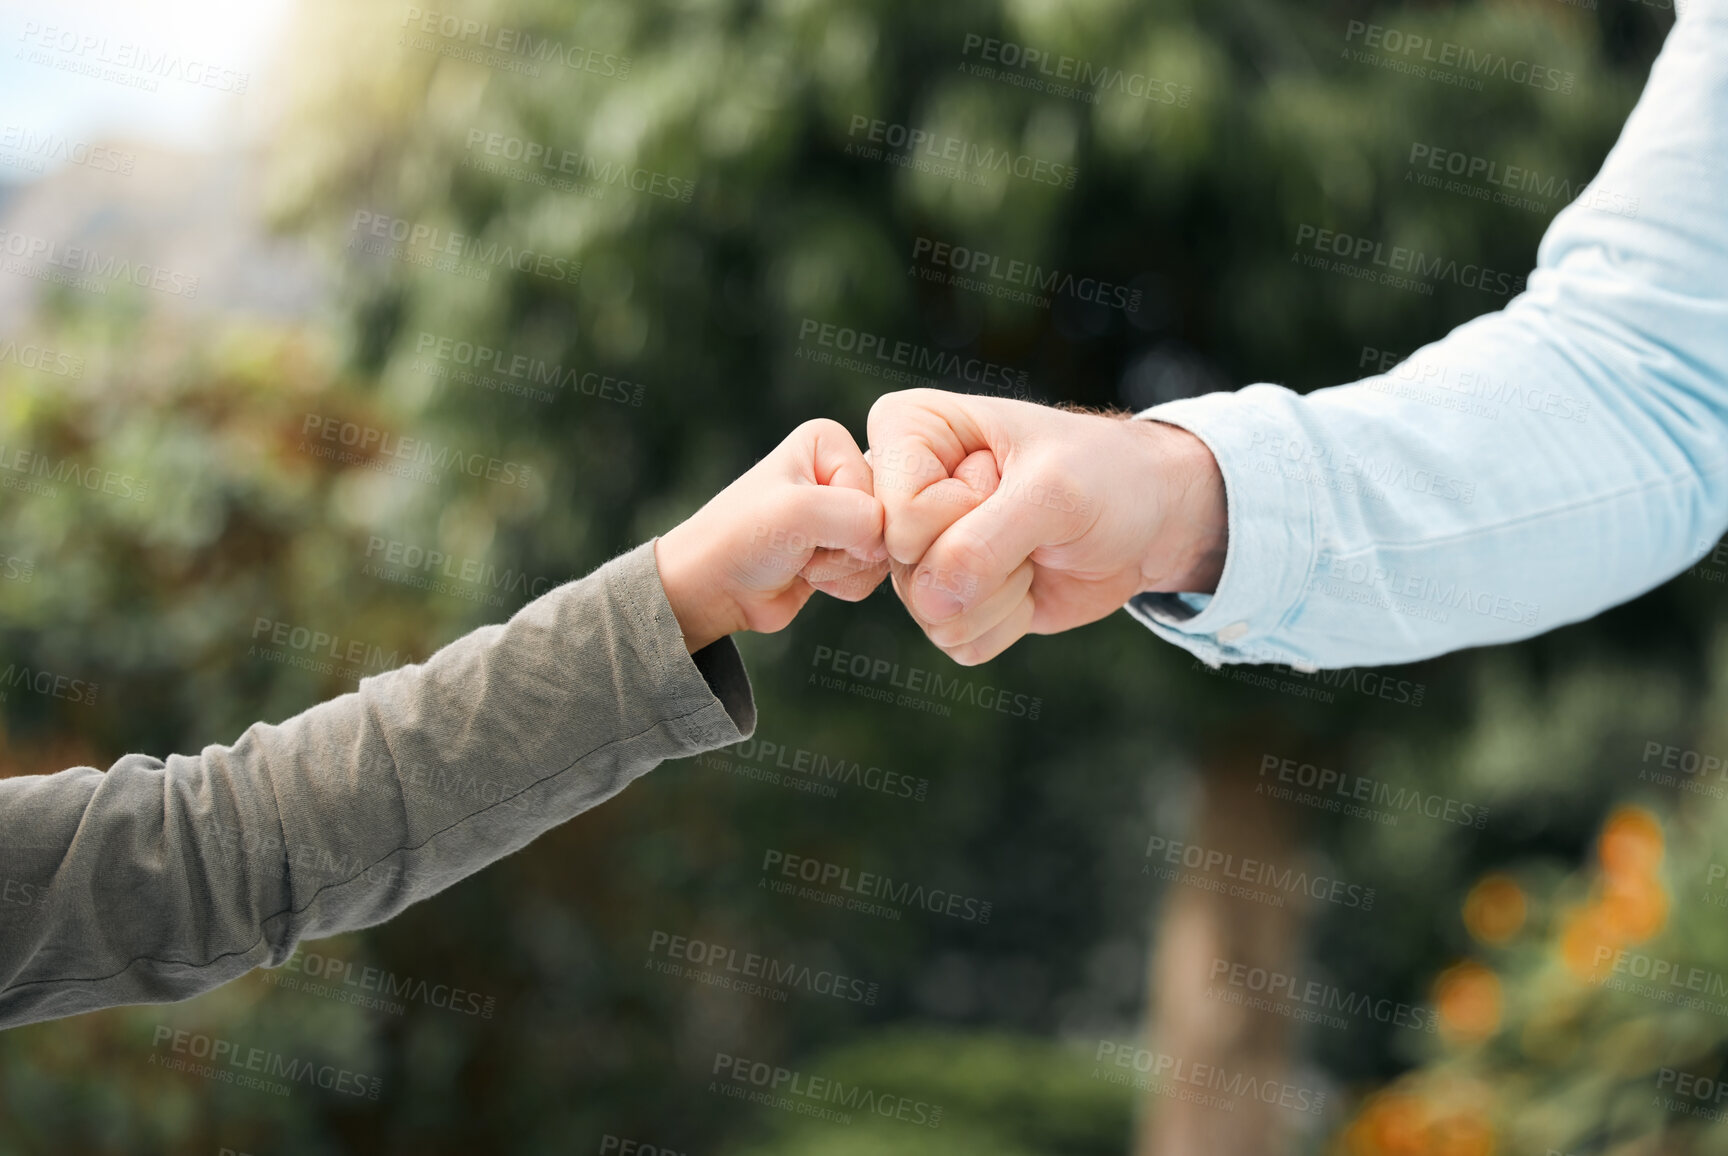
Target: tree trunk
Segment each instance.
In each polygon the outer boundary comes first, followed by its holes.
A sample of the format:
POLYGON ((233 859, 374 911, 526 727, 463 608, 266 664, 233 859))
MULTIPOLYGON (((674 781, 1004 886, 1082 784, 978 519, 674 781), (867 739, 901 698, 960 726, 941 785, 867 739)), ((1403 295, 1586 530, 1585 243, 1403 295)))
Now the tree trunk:
MULTIPOLYGON (((1284 1016, 1211 998, 1208 991, 1253 994, 1212 978, 1216 960, 1287 973, 1294 972, 1309 897, 1290 895, 1280 907, 1176 882, 1167 883, 1163 920, 1151 953, 1145 1046, 1190 1073, 1198 1064, 1216 1067, 1225 1079, 1241 1074, 1263 1082, 1288 1080, 1293 1022, 1284 1016)), ((1135 1156, 1270 1156, 1290 1150, 1295 1112, 1278 1104, 1167 1078, 1145 1094, 1135 1138, 1135 1156), (1231 1111, 1171 1094, 1184 1091, 1222 1097, 1233 1104, 1231 1111)), ((1256 793, 1260 756, 1271 747, 1262 736, 1247 743, 1237 738, 1203 753, 1201 799, 1188 842, 1212 851, 1287 867, 1299 865, 1300 810, 1295 803, 1256 793)), ((1265 736, 1271 729, 1248 725, 1238 734, 1265 736)), ((1185 874, 1218 881, 1226 876, 1180 869, 1185 874)))

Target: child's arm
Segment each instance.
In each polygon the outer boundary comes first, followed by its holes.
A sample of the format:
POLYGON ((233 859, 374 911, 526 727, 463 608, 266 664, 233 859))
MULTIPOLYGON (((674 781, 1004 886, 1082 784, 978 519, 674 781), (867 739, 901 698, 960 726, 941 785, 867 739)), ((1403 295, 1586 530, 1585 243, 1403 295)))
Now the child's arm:
POLYGON ((0 1028, 118 1004, 178 1001, 292 955, 299 941, 376 924, 525 845, 543 831, 609 798, 660 762, 738 741, 754 730, 754 700, 730 631, 780 629, 811 595, 811 580, 843 597, 862 598, 884 574, 880 515, 863 457, 842 426, 812 421, 680 527, 529 603, 506 623, 477 629, 420 663, 361 681, 358 689, 276 725, 255 724, 235 743, 165 760, 129 754, 104 773, 82 766, 51 775, 0 780, 0 1028))

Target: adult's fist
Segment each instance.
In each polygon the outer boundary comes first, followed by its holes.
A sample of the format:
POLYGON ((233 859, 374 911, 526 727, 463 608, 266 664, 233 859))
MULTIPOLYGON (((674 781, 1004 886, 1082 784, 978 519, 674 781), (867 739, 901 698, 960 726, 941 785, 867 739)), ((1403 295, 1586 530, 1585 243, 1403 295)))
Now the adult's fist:
POLYGON ((1226 527, 1222 478, 1209 450, 1196 437, 1174 426, 989 397, 916 389, 881 396, 869 412, 868 437, 875 492, 885 511, 884 539, 893 563, 895 589, 932 641, 962 665, 974 665, 997 655, 1026 633, 1052 634, 1098 620, 1143 591, 1212 592, 1224 558, 1226 527))

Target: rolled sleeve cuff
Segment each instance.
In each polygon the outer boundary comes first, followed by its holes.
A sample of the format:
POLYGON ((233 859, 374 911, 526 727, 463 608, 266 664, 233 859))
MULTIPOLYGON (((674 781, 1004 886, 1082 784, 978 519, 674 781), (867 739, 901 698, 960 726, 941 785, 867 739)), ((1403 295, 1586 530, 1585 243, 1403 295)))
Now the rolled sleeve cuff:
POLYGON ((1314 659, 1282 645, 1278 633, 1309 591, 1321 536, 1316 522, 1321 512, 1300 464, 1285 461, 1273 451, 1293 433, 1295 394, 1278 386, 1255 385, 1233 393, 1219 392, 1157 405, 1136 415, 1137 420, 1157 420, 1186 430, 1202 440, 1217 461, 1225 488, 1228 536, 1226 557, 1217 589, 1212 595, 1180 592, 1135 595, 1126 609, 1152 631, 1215 667, 1228 663, 1278 663, 1312 669, 1314 659))

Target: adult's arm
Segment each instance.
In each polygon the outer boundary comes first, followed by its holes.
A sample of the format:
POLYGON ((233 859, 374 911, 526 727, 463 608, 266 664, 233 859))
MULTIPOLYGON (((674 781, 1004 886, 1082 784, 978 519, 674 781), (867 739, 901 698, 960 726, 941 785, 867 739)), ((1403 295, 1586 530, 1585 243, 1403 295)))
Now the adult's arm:
POLYGON ((232 746, 207 746, 198 756, 125 756, 104 773, 89 767, 0 781, 0 1028, 117 1005, 189 998, 257 967, 284 964, 301 941, 377 924, 614 795, 660 762, 738 741, 754 730, 755 708, 741 659, 725 637, 691 654, 659 579, 652 541, 537 599, 503 624, 476 629, 419 664, 361 680, 358 689, 276 725, 255 724, 232 746))
POLYGON ((1402 662, 1474 645, 1512 641, 1587 617, 1648 590, 1694 562, 1728 528, 1728 0, 1691 0, 1662 50, 1641 99, 1590 189, 1551 222, 1526 290, 1501 311, 1466 323, 1386 375, 1301 396, 1270 383, 1168 403, 1137 415, 1184 427, 1205 442, 1218 463, 1227 499, 1228 539, 1223 572, 1212 596, 1141 594, 1128 607, 1148 627, 1211 663, 1271 661, 1326 667, 1402 662))

